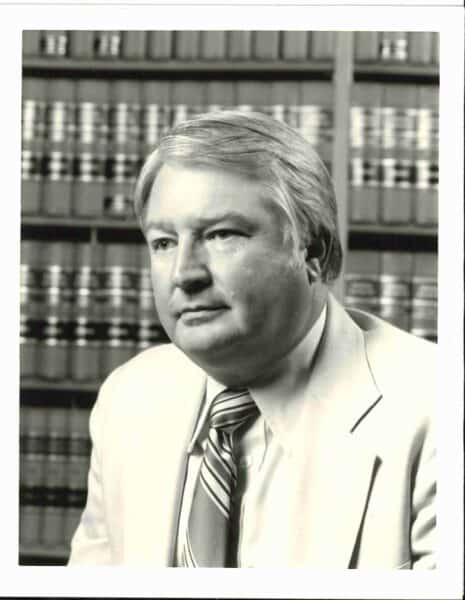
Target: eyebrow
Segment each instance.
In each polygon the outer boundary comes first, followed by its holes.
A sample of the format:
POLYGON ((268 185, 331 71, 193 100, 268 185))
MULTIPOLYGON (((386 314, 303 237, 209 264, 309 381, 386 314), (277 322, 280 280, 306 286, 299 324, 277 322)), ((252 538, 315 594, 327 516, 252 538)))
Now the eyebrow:
MULTIPOLYGON (((228 211, 228 212, 210 216, 211 217, 197 217, 195 220, 199 229, 202 229, 222 221, 231 220, 249 229, 255 224, 252 219, 244 217, 243 214, 233 211, 228 211)), ((172 223, 163 219, 161 220, 151 220, 146 224, 145 229, 146 235, 151 229, 165 230, 169 231, 173 229, 172 223)))

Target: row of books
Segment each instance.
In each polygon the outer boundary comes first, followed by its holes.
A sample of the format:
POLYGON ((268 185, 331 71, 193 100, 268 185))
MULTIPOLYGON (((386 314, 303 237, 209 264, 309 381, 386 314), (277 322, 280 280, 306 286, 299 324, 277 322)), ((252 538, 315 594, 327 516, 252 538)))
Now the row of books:
MULTIPOLYGON (((248 31, 194 30, 172 31, 122 31, 108 30, 102 31, 80 30, 26 30, 23 34, 23 56, 36 57, 83 59, 162 60, 232 60, 286 61, 329 60, 334 59, 337 31, 248 31)), ((356 62, 388 62, 430 65, 439 63, 439 36, 436 32, 378 31, 355 31, 354 58, 356 62)))
POLYGON ((22 405, 20 409, 20 534, 19 539, 22 550, 40 547, 47 550, 61 550, 67 547, 76 528, 87 496, 87 478, 91 448, 88 425, 90 410, 76 407, 60 408, 48 405, 31 406, 22 405))
POLYGON ((145 245, 109 243, 93 247, 90 243, 50 242, 23 240, 21 246, 21 274, 20 371, 22 376, 50 380, 97 381, 138 352, 149 346, 166 341, 166 336, 160 325, 154 305, 150 277, 148 250, 145 245))
POLYGON ((148 82, 26 78, 23 83, 22 144, 22 210, 24 214, 33 214, 123 217, 132 216, 132 192, 134 183, 144 158, 153 148, 161 134, 177 123, 201 112, 227 107, 236 107, 243 111, 258 110, 266 112, 298 129, 315 146, 329 166, 331 158, 333 130, 332 87, 329 82, 183 81, 154 81, 148 82))
POLYGON ((348 253, 345 276, 345 303, 347 307, 358 308, 375 314, 399 327, 416 335, 436 341, 437 337, 437 304, 438 300, 437 279, 437 255, 433 253, 426 253, 359 251, 352 251, 348 253))
POLYGON ((351 223, 417 224, 424 226, 437 226, 438 150, 439 126, 438 87, 433 85, 390 85, 355 83, 352 90, 350 130, 350 184, 349 217, 351 223))

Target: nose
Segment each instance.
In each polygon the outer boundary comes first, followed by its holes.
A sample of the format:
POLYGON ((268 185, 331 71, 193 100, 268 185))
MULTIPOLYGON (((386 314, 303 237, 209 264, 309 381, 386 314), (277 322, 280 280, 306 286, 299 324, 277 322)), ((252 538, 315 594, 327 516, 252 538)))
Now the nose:
POLYGON ((211 284, 211 276, 203 250, 200 245, 193 240, 187 240, 185 241, 180 241, 178 245, 176 260, 174 266, 173 276, 172 280, 175 287, 182 289, 185 293, 194 293, 203 289, 211 284))

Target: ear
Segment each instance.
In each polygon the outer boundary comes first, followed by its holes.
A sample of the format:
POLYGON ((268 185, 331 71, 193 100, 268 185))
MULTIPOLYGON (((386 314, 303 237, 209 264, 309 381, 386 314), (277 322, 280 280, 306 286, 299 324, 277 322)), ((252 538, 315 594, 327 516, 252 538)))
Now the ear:
POLYGON ((310 283, 321 279, 321 273, 322 269, 321 267, 323 258, 325 254, 325 244, 323 240, 315 240, 307 247, 305 252, 306 260, 306 266, 308 277, 310 283))

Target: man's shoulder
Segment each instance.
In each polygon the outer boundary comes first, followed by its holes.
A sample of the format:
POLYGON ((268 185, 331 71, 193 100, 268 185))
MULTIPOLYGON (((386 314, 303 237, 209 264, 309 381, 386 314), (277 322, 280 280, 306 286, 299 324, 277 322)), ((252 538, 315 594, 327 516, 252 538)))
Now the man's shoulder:
POLYGON ((358 311, 351 311, 351 316, 364 333, 366 358, 374 379, 378 387, 383 395, 388 395, 400 402, 404 402, 407 396, 409 407, 415 405, 417 400, 424 405, 435 400, 437 387, 437 345, 402 330, 377 317, 358 311))

